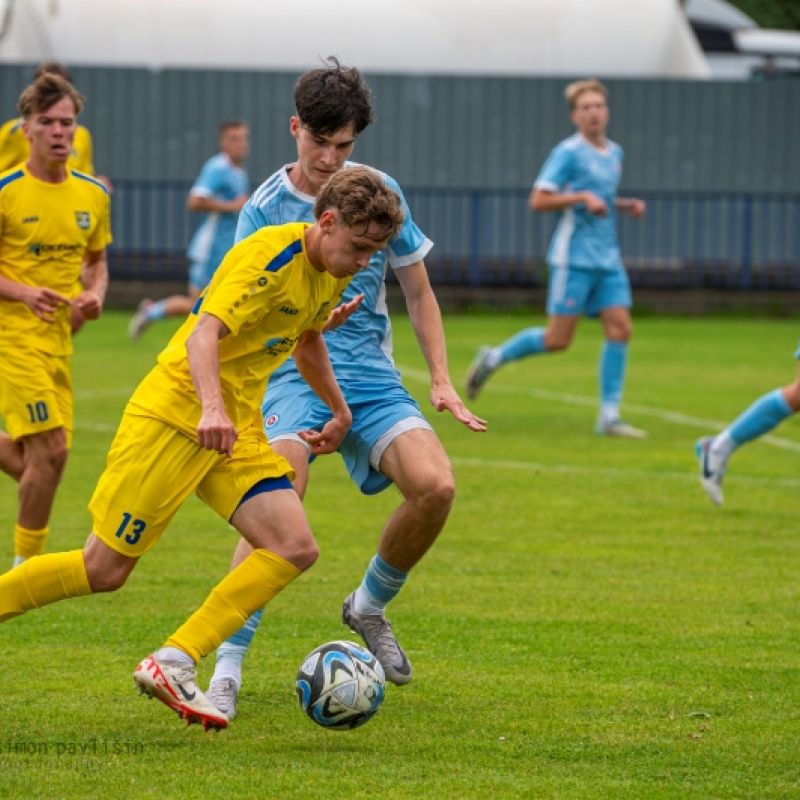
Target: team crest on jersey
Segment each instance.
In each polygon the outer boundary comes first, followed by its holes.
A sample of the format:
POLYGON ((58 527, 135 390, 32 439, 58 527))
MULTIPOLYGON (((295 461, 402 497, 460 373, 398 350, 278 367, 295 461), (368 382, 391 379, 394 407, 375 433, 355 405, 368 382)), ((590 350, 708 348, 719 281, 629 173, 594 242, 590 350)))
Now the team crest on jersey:
POLYGON ((88 230, 90 226, 90 216, 89 212, 83 211, 76 211, 75 214, 76 220, 78 227, 82 230, 88 230))
POLYGON ((279 420, 279 416, 275 414, 270 414, 265 420, 265 427, 270 428, 274 426, 279 420))

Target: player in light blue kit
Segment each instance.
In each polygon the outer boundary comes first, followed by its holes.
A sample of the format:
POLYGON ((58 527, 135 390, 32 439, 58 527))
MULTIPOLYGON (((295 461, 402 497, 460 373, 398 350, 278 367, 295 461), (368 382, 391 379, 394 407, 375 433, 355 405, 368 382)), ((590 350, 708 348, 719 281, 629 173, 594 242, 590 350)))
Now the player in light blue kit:
MULTIPOLYGON (((384 181, 400 195, 406 217, 403 228, 346 289, 342 304, 333 312, 325 338, 333 368, 354 420, 339 450, 354 481, 365 494, 376 494, 394 483, 405 498, 383 527, 376 553, 360 586, 343 602, 342 621, 361 636, 383 666, 388 680, 399 685, 411 681, 411 665, 383 613, 388 602, 398 594, 411 570, 437 538, 449 514, 455 491, 451 465, 440 441, 403 385, 392 361, 391 328, 386 305, 385 272, 391 265, 406 297, 409 315, 431 376, 430 401, 438 411, 447 410, 472 431, 485 431, 486 423, 468 411, 450 382, 441 316, 422 261, 433 245, 415 225, 398 185, 387 175, 384 181), (352 313, 352 317, 337 328, 337 316, 352 313)), ((296 115, 291 118, 290 131, 297 143, 298 161, 279 170, 259 187, 241 211, 236 238, 243 238, 261 227, 309 219, 316 194, 331 174, 354 165, 347 161, 357 137, 372 121, 370 92, 360 72, 330 59, 326 67, 303 74, 295 88, 296 115)), ((293 484, 302 499, 309 479, 309 463, 316 453, 297 434, 302 430, 321 427, 331 417, 290 360, 272 376, 262 408, 270 446, 289 461, 297 473, 293 484)), ((208 697, 232 718, 241 682, 241 665, 260 619, 258 612, 219 649, 208 697)), ((249 553, 249 546, 241 541, 234 557, 235 566, 249 553)))
MULTIPOLYGON (((795 380, 790 384, 782 388, 778 388, 762 396, 746 409, 739 417, 717 436, 702 437, 695 443, 695 452, 698 459, 701 485, 709 498, 717 505, 723 505, 722 482, 727 470, 728 461, 733 452, 742 445, 768 433, 789 417, 800 411, 800 366, 795 380)), ((800 343, 795 353, 795 359, 800 359, 800 343)))
POLYGON ((219 124, 219 142, 220 152, 206 162, 190 191, 187 203, 189 210, 203 213, 204 217, 190 243, 187 254, 190 260, 188 290, 187 295, 175 295, 156 302, 150 299, 144 299, 129 324, 130 339, 137 340, 153 322, 172 316, 185 316, 190 313, 197 299, 228 251, 234 244, 238 213, 249 196, 249 180, 243 165, 249 151, 249 131, 246 124, 238 120, 231 120, 219 124))
POLYGON ((546 328, 527 328, 497 347, 484 347, 479 350, 467 374, 467 390, 470 398, 475 398, 491 374, 506 362, 533 355, 566 350, 571 344, 581 315, 600 316, 606 337, 599 363, 600 411, 596 429, 597 433, 643 439, 647 434, 620 419, 620 409, 631 329, 630 308, 632 303, 629 281, 621 260, 616 231, 616 210, 638 218, 645 213, 645 204, 641 199, 616 197, 622 171, 623 150, 605 136, 609 117, 606 88, 596 80, 585 80, 568 85, 565 94, 577 132, 554 148, 535 182, 530 201, 533 211, 559 211, 560 218, 547 255, 550 272, 547 303, 548 323, 546 328))

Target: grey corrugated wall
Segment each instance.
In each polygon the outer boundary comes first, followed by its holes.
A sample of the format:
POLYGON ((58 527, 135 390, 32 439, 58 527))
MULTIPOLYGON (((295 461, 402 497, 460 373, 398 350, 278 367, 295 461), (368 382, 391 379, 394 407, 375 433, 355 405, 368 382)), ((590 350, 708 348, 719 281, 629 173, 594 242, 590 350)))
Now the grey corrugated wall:
MULTIPOLYGON (((374 94, 377 123, 364 133, 353 158, 380 167, 408 187, 520 188, 530 186, 550 148, 571 131, 562 95, 567 79, 444 77, 367 75, 374 94)), ((612 115, 610 133, 626 150, 624 185, 644 190, 731 191, 790 193, 800 192, 800 81, 757 83, 609 80, 612 115)), ((254 148, 248 166, 254 183, 293 157, 294 147, 287 131, 296 74, 234 71, 148 70, 82 67, 73 69, 75 85, 89 98, 82 120, 94 134, 96 169, 116 179, 194 179, 202 162, 216 150, 216 124, 224 118, 240 117, 251 123, 254 148)), ((14 116, 17 96, 29 79, 35 66, 0 65, 0 113, 4 119, 14 116)))

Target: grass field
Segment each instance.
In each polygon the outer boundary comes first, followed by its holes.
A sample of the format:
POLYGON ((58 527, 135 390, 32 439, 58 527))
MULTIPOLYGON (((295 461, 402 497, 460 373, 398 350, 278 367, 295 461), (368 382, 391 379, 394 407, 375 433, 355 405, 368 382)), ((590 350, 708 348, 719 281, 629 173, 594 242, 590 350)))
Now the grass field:
MULTIPOLYGON (((731 419, 755 398, 793 377, 797 324, 772 320, 644 318, 637 321, 628 375, 626 417, 651 433, 646 442, 604 439, 593 435, 599 326, 584 322, 571 352, 509 365, 494 377, 473 409, 490 420, 490 433, 472 434, 447 417, 429 414, 454 463, 459 493, 447 529, 391 608, 391 620, 415 667, 415 681, 405 688, 389 687, 382 711, 366 727, 346 734, 319 730, 300 713, 293 692, 295 670, 306 653, 325 640, 354 636, 339 625, 341 602, 360 580, 383 521, 399 501, 393 489, 371 499, 358 494, 335 455, 314 464, 307 509, 323 553, 317 565, 270 605, 247 663, 239 717, 221 734, 184 727, 163 705, 136 697, 132 669, 194 610, 226 570, 235 541, 234 533, 194 497, 187 502, 155 551, 144 558, 121 593, 61 603, 0 625, 0 797, 397 798, 800 798, 800 680, 800 539, 798 528, 800 428, 794 420, 733 456, 723 509, 713 507, 698 487, 692 442, 731 419)), ((153 361, 171 328, 153 328, 136 346, 125 339, 125 316, 111 312, 80 334, 75 362, 76 444, 53 513, 48 551, 81 547, 91 524, 86 508, 126 398, 153 361)), ((489 315, 446 318, 452 374, 459 384, 476 346, 506 338, 528 320, 489 315)), ((412 392, 428 410, 424 365, 406 319, 395 320, 396 356, 412 392)), ((11 480, 0 479, 0 565, 11 565, 16 496, 11 480)), ((209 658, 200 667, 203 688, 213 667, 209 658)))

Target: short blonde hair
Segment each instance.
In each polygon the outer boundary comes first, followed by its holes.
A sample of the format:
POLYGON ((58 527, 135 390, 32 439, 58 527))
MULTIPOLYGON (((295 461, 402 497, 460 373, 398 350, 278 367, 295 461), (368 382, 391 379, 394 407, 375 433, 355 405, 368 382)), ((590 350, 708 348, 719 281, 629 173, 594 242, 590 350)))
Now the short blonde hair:
POLYGON ((609 93, 606 87, 596 79, 591 78, 574 82, 568 85, 565 91, 565 96, 571 112, 575 109, 578 98, 583 94, 590 91, 599 92, 607 101, 609 93))

